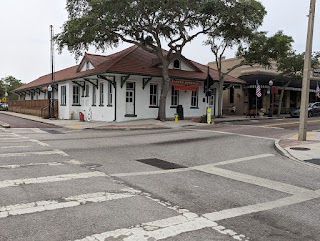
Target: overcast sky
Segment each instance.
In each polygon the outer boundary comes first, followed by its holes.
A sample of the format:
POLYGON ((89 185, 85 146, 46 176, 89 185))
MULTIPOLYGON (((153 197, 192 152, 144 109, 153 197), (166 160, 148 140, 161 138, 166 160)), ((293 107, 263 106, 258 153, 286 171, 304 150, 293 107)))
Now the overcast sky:
MULTIPOLYGON (((0 78, 11 75, 27 83, 51 71, 50 64, 50 34, 49 27, 52 23, 56 34, 60 31, 62 25, 67 19, 67 13, 65 9, 66 0, 12 0, 8 1, 2 1, 0 9, 0 78)), ((306 0, 261 0, 268 12, 261 30, 267 31, 271 35, 280 30, 294 38, 294 49, 302 53, 305 49, 306 35, 308 18, 307 17, 310 1, 306 0)), ((188 58, 203 64, 213 60, 209 47, 202 44, 204 38, 199 38, 187 46, 184 50, 183 54, 188 58)), ((61 55, 55 52, 55 69, 58 70, 72 66, 77 63, 72 55, 66 50, 61 55)), ((313 50, 320 50, 320 14, 316 14, 315 23, 314 41, 313 50)), ((107 54, 114 52, 129 46, 124 44, 117 49, 111 49, 107 51, 107 54)), ((233 57, 233 53, 229 52, 227 57, 233 57)), ((316 11, 320 11, 318 2, 316 11)), ((95 53, 94 49, 90 52, 95 53)))

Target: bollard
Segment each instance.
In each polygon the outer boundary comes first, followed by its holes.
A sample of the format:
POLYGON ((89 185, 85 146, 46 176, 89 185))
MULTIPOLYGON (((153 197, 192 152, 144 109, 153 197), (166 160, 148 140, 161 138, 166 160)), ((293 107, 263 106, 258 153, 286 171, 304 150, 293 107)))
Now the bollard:
POLYGON ((179 121, 179 116, 180 115, 176 114, 174 116, 174 121, 177 122, 179 121))

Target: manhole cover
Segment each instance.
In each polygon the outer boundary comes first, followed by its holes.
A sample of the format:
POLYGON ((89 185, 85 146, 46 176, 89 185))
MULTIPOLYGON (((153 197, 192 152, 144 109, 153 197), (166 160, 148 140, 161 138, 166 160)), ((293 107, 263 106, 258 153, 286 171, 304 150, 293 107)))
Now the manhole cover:
POLYGON ((311 150, 309 148, 301 147, 292 147, 289 149, 293 150, 302 151, 306 151, 311 150))
POLYGON ((305 162, 312 163, 318 165, 320 165, 320 159, 308 159, 310 160, 305 160, 305 162))
POLYGON ((169 162, 155 158, 151 158, 153 159, 142 159, 136 160, 136 161, 149 165, 165 170, 176 169, 182 168, 186 168, 186 166, 184 166, 177 164, 169 162))

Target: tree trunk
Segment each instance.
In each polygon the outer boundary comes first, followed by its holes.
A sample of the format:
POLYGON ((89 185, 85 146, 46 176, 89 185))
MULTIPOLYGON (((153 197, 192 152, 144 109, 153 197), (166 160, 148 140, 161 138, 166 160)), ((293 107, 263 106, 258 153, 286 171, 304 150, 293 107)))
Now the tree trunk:
POLYGON ((281 93, 280 95, 278 109, 277 116, 280 116, 281 112, 282 105, 284 93, 287 86, 288 88, 289 84, 293 81, 291 80, 289 81, 285 84, 283 90, 282 88, 281 93))
POLYGON ((158 115, 158 119, 161 121, 165 121, 166 119, 166 100, 170 85, 170 80, 168 72, 168 63, 163 63, 162 75, 162 80, 161 91, 159 107, 158 115))
POLYGON ((221 117, 222 115, 223 97, 223 87, 224 79, 222 78, 221 77, 219 81, 218 94, 218 111, 217 113, 218 117, 221 117))

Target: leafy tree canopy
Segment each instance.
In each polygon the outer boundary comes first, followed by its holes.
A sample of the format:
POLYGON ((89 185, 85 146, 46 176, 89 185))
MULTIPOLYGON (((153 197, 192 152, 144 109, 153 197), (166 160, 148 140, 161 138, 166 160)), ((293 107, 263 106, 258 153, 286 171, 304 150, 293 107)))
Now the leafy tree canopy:
POLYGON ((13 93, 11 92, 22 85, 24 84, 19 80, 12 76, 6 76, 8 77, 1 78, 0 83, 0 97, 4 97, 6 91, 8 94, 8 99, 11 100, 15 100, 19 98, 13 93))

